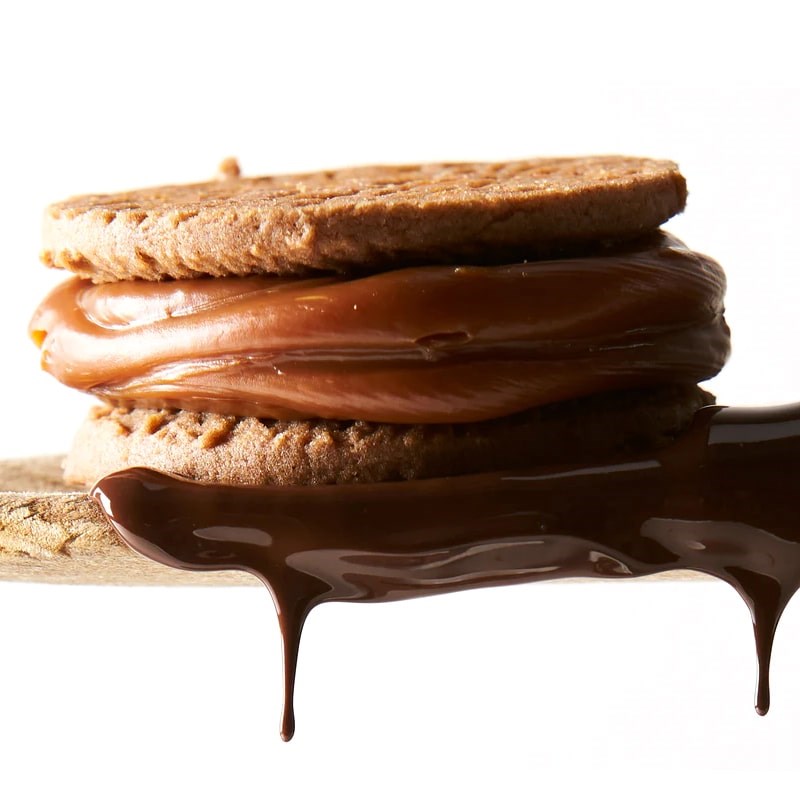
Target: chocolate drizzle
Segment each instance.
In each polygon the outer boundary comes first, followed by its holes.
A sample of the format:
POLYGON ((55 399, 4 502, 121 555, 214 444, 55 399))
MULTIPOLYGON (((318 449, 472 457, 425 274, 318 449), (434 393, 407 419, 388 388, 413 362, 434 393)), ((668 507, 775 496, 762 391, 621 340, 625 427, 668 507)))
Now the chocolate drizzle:
POLYGON ((690 429, 666 449, 625 460, 598 461, 567 468, 500 473, 400 483, 307 487, 237 487, 201 484, 143 469, 129 469, 104 477, 92 492, 121 537, 137 552, 166 565, 189 570, 241 569, 258 576, 270 589, 279 617, 284 653, 284 706, 281 735, 287 741, 294 733, 293 690, 300 635, 307 615, 319 603, 334 600, 359 602, 401 599, 475 587, 568 577, 637 577, 673 570, 696 570, 719 578, 733 586, 751 609, 759 668, 755 707, 760 715, 769 709, 769 663, 775 630, 784 608, 800 584, 800 512, 795 498, 800 485, 800 406, 762 409, 706 408, 699 410, 690 429))

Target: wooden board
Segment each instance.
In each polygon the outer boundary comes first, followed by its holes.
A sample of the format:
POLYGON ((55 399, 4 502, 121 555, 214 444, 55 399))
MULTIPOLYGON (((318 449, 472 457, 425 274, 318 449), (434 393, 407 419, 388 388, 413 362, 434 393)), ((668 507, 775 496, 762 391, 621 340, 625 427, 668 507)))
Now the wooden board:
POLYGON ((164 567, 135 554, 119 539, 94 502, 84 491, 65 485, 61 479, 61 455, 0 462, 0 580, 76 584, 166 585, 170 584, 207 585, 260 585, 257 579, 243 572, 193 573, 164 567))

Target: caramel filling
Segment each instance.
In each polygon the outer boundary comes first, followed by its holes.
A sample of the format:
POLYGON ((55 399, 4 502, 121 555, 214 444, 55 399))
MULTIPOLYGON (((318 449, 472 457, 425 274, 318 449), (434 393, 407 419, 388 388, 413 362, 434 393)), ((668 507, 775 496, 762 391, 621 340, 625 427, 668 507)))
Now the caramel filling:
POLYGON ((130 281, 98 285, 74 278, 60 285, 42 302, 30 325, 31 337, 41 346, 43 367, 64 383, 124 406, 167 407, 282 419, 313 418, 352 419, 396 423, 470 422, 498 417, 536 406, 598 392, 675 382, 698 382, 719 372, 729 353, 729 333, 723 318, 724 275, 716 262, 688 250, 669 236, 660 235, 641 246, 592 256, 494 267, 456 266, 416 267, 349 279, 330 277, 291 280, 268 277, 198 279, 157 283, 130 281))

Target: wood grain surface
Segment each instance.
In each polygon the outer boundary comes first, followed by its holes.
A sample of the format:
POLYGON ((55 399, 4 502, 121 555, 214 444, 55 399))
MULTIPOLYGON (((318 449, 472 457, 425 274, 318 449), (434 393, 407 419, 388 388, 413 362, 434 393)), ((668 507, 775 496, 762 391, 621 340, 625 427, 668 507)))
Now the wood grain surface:
POLYGON ((194 573, 164 567, 135 554, 119 539, 93 500, 84 492, 64 484, 61 478, 62 455, 18 460, 0 461, 0 580, 53 583, 82 584, 162 585, 173 584, 202 585, 259 585, 258 580, 243 572, 194 573))

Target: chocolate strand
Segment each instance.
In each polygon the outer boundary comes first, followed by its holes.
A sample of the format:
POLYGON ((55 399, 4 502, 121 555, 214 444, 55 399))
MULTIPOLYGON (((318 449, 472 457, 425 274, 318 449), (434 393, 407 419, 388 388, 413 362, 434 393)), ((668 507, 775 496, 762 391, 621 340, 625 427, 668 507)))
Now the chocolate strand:
MULTIPOLYGON (((314 604, 313 600, 308 600, 303 592, 299 592, 296 586, 284 590, 279 580, 273 577, 271 581, 265 579, 268 567, 264 567, 262 571, 257 574, 265 584, 272 595, 278 619, 281 636, 283 668, 283 702, 280 727, 280 734, 283 741, 288 742, 293 738, 295 731, 294 695, 300 642, 305 621, 314 604)), ((309 593, 314 596, 313 588, 309 593)), ((300 583, 302 578, 298 576, 300 583)))

